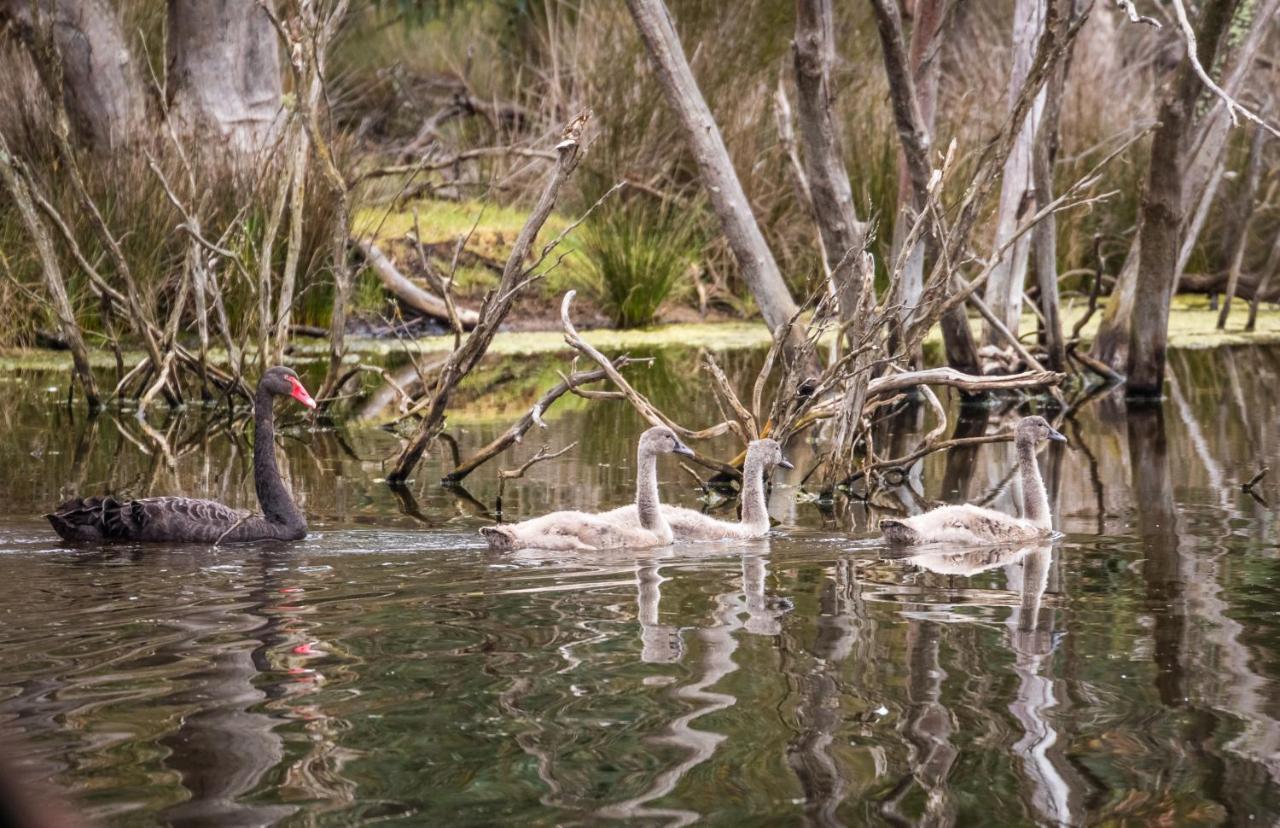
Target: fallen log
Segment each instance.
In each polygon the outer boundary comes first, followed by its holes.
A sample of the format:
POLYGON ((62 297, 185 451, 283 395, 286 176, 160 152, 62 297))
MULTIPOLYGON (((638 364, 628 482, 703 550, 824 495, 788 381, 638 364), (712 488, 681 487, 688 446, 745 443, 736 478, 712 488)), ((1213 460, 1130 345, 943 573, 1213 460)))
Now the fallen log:
MULTIPOLYGON (((1185 273, 1179 283, 1179 292, 1212 294, 1225 291, 1228 280, 1228 273, 1207 274, 1203 273, 1185 273)), ((1235 291, 1235 296, 1253 300, 1261 279, 1261 273, 1241 273, 1235 291)), ((1280 302, 1280 284, 1274 283, 1265 287, 1262 292, 1261 300, 1267 302, 1280 302)))
MULTIPOLYGON (((448 307, 445 301, 425 291, 401 273, 392 261, 371 241, 363 240, 354 240, 354 244, 372 268, 384 286, 404 304, 423 314, 446 322, 450 322, 448 307)), ((476 327, 480 317, 475 311, 457 308, 458 318, 466 330, 476 327)))
POLYGON ((890 395, 921 385, 944 385, 958 388, 969 393, 1042 387, 1057 387, 1066 375, 1050 371, 1034 370, 1011 375, 977 376, 964 373, 948 367, 935 368, 887 375, 872 380, 868 383, 867 399, 890 395))

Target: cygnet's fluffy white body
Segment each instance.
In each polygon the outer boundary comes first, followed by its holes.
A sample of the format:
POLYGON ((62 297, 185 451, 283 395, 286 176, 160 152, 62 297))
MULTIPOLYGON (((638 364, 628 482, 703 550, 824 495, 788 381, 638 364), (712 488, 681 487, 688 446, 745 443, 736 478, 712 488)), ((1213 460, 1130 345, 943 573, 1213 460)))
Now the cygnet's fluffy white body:
POLYGON ((623 548, 637 549, 668 545, 672 542, 672 530, 659 507, 656 466, 658 453, 693 454, 669 428, 655 427, 643 432, 637 448, 637 501, 634 507, 636 518, 622 519, 610 513, 589 513, 578 511, 560 511, 514 524, 501 524, 480 529, 492 550, 499 551, 533 548, 557 551, 584 551, 623 548))
POLYGON ((894 545, 946 544, 951 545, 988 545, 1021 542, 1045 537, 1052 533, 1052 516, 1043 482, 1035 456, 1036 444, 1045 439, 1065 442, 1066 438, 1050 426, 1041 416, 1024 417, 1017 425, 1015 442, 1023 492, 1024 517, 1013 516, 998 511, 968 504, 942 506, 923 514, 899 520, 891 519, 882 520, 880 526, 884 539, 894 545))
MULTIPOLYGON (((766 438, 750 442, 748 447, 743 470, 742 521, 724 521, 691 509, 664 504, 660 506, 663 516, 671 528, 675 541, 708 541, 754 539, 768 535, 770 524, 764 490, 764 475, 776 467, 793 468, 784 457, 780 445, 774 440, 766 438)), ((613 523, 639 527, 639 515, 636 505, 632 504, 604 513, 613 523)))

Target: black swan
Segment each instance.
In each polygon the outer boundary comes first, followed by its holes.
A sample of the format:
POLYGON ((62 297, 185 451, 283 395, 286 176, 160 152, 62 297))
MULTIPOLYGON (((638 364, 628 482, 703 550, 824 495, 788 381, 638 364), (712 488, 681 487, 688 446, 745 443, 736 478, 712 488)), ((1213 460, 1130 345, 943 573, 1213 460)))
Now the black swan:
POLYGON ((879 522, 884 540, 895 545, 919 545, 935 543, 958 545, 984 545, 1021 542, 1046 536, 1052 533, 1052 516, 1046 492, 1036 460, 1036 445, 1045 439, 1066 442, 1066 438, 1040 416, 1029 416, 1020 420, 1016 427, 1015 443, 1023 495, 1023 517, 1019 518, 997 511, 968 504, 942 506, 923 514, 898 520, 886 519, 879 522))
POLYGON ((110 496, 71 499, 59 506, 53 514, 46 515, 56 532, 65 540, 96 542, 136 541, 209 543, 272 540, 299 540, 306 536, 307 524, 280 476, 275 456, 273 397, 288 395, 312 410, 317 405, 292 369, 278 365, 264 372, 255 394, 254 475, 256 492, 263 516, 233 509, 214 501, 177 497, 157 497, 123 501, 110 496))

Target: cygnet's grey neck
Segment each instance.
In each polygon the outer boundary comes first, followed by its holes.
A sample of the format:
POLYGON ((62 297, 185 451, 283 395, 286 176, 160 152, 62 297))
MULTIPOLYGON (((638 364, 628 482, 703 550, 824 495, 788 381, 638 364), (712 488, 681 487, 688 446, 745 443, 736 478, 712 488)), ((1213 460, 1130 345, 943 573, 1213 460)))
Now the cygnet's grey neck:
POLYGON ((1023 496, 1023 517, 1043 530, 1052 530, 1052 519, 1047 494, 1036 459, 1035 439, 1018 439, 1016 446, 1023 496))
POLYGON ((643 528, 656 534, 668 543, 673 539, 672 531, 660 508, 656 466, 657 462, 656 453, 644 446, 640 446, 637 458, 637 480, 636 499, 639 521, 643 528))
POLYGON ((764 462, 761 457, 749 451, 743 469, 742 512, 741 522, 746 527, 766 533, 770 526, 764 489, 764 462))

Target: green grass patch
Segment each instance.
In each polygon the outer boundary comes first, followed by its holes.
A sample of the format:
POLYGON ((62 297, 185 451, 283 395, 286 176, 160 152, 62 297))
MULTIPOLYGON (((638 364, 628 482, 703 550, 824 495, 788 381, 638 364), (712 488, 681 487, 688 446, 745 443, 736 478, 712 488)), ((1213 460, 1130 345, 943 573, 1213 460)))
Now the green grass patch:
POLYGON ((612 319, 618 328, 634 328, 652 324, 661 305, 670 298, 678 298, 695 276, 689 272, 699 253, 701 236, 699 223, 683 210, 679 211, 666 204, 654 206, 645 200, 605 204, 583 224, 580 242, 585 261, 572 271, 577 283, 612 319))
MULTIPOLYGON (((464 249, 501 267, 509 257, 514 243, 528 216, 528 211, 522 207, 499 206, 480 201, 458 202, 424 199, 409 202, 401 209, 390 211, 384 206, 361 207, 355 211, 353 224, 356 235, 371 238, 391 256, 396 252, 393 245, 413 235, 415 210, 424 245, 446 245, 450 251, 459 238, 471 234, 464 249)), ((577 283, 585 266, 580 248, 581 230, 569 234, 549 257, 543 268, 546 278, 537 283, 546 294, 558 294, 577 283), (563 256, 563 260, 557 267, 553 267, 563 256)), ((455 285, 464 296, 478 294, 497 285, 498 277, 492 268, 471 261, 459 264, 455 285)), ((542 248, 570 225, 573 219, 553 212, 541 230, 532 252, 535 257, 540 255, 542 248)))

